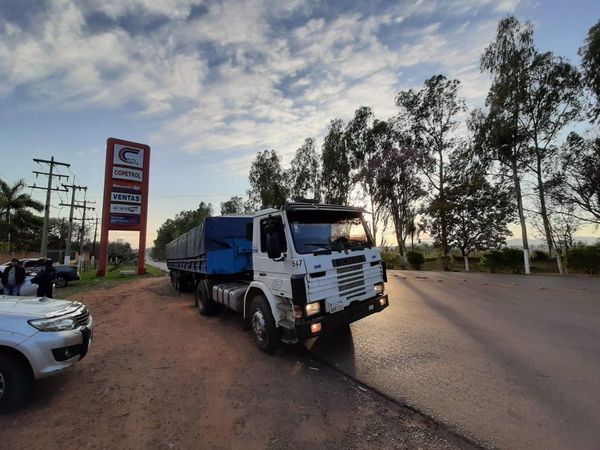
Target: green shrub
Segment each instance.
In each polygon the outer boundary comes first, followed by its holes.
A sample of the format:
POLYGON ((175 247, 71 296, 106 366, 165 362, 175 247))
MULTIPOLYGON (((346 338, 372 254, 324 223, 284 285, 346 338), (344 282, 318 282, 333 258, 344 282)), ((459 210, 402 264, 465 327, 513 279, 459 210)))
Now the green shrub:
POLYGON ((532 252, 531 257, 532 260, 537 262, 546 261, 550 260, 548 253, 544 251, 538 250, 532 252))
POLYGON ((504 265, 502 254, 502 252, 498 250, 492 250, 485 254, 481 259, 480 264, 484 267, 488 269, 492 273, 494 273, 500 269, 502 269, 504 265))
POLYGON ((403 267, 400 260, 400 256, 398 252, 388 248, 381 248, 381 258, 385 263, 387 269, 397 269, 403 267))
POLYGON ((567 266, 570 271, 575 272, 583 272, 592 275, 600 274, 600 244, 597 244, 589 246, 579 246, 572 249, 568 252, 567 259, 567 266))
POLYGON ((411 266, 417 270, 420 270, 423 265, 425 262, 425 258, 422 253, 411 251, 410 250, 407 254, 407 258, 408 262, 411 266))
POLYGON ((513 273, 518 273, 524 270, 524 260, 523 251, 518 249, 512 248, 506 248, 502 250, 504 263, 504 267, 507 269, 512 270, 513 273))
POLYGON ((520 249, 507 248, 500 250, 493 250, 484 255, 481 262, 481 265, 493 273, 501 269, 510 270, 514 273, 518 273, 523 270, 524 261, 523 260, 523 253, 520 249))

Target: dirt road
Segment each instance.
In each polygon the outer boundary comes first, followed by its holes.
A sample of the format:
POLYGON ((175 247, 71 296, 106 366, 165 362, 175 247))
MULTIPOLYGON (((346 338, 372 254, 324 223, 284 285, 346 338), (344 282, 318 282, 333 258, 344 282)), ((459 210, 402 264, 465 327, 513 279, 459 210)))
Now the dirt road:
POLYGON ((303 348, 287 348, 275 357, 256 350, 249 334, 242 331, 240 317, 225 313, 213 318, 201 317, 193 307, 191 295, 175 294, 165 277, 146 279, 87 294, 82 298, 94 315, 96 323, 94 342, 89 356, 66 373, 37 383, 32 403, 19 412, 0 418, 0 449, 66 448, 131 449, 274 448, 470 448, 469 444, 439 428, 436 424, 367 390, 325 366, 320 366, 303 348))

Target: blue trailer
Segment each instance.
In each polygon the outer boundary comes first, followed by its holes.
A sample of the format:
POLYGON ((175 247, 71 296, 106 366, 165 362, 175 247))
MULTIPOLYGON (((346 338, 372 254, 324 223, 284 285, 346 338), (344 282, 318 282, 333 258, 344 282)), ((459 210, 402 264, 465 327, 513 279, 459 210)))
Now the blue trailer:
POLYGON ((185 290, 186 285, 193 281, 192 278, 224 278, 230 276, 243 276, 252 272, 252 216, 240 215, 208 217, 199 225, 167 244, 166 249, 167 266, 175 278, 174 283, 185 290))

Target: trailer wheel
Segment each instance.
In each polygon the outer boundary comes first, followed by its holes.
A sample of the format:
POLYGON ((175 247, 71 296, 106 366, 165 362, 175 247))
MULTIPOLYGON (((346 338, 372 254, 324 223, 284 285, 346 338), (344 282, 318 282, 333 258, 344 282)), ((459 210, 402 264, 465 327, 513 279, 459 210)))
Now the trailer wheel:
POLYGON ((216 304, 209 296, 208 289, 204 281, 199 281, 196 287, 195 297, 200 314, 205 315, 213 315, 216 311, 216 304))
POLYGON ((263 351, 272 354, 279 348, 281 341, 281 336, 280 329, 276 327, 275 321, 268 303, 266 299, 263 295, 258 295, 252 299, 250 314, 250 327, 252 331, 256 345, 263 351))

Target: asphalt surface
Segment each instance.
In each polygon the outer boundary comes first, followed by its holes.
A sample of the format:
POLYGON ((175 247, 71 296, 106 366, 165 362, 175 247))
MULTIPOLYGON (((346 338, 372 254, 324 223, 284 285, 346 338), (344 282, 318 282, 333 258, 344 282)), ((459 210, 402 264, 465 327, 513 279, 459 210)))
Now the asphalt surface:
POLYGON ((164 262, 157 261, 151 260, 147 260, 146 263, 148 265, 152 265, 150 266, 156 267, 166 272, 168 271, 167 264, 164 262))
POLYGON ((402 403, 413 407, 438 421, 486 446, 503 448, 600 449, 600 280, 585 278, 399 271, 390 271, 386 288, 390 296, 390 306, 383 312, 352 324, 350 332, 320 338, 309 345, 315 355, 349 375, 402 403))

